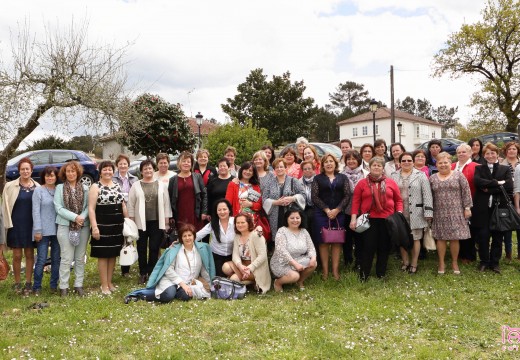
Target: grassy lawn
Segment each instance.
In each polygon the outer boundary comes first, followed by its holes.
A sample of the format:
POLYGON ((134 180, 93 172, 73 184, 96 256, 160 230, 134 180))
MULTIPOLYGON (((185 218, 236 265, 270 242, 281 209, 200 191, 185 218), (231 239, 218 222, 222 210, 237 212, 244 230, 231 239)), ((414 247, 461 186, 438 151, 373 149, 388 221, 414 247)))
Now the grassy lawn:
POLYGON ((184 359, 189 357, 195 359, 349 359, 411 359, 497 359, 518 358, 520 352, 503 349, 501 326, 520 327, 520 262, 516 259, 510 264, 502 263, 502 276, 490 272, 478 273, 475 265, 461 265, 462 275, 456 276, 449 272, 442 276, 436 275, 436 253, 430 253, 428 260, 420 262, 417 276, 399 272, 399 261, 391 258, 386 280, 371 279, 362 285, 353 272, 344 270, 341 281, 330 280, 323 282, 318 273, 309 280, 304 291, 289 287, 282 293, 269 292, 266 296, 249 295, 242 301, 207 300, 182 303, 178 301, 165 305, 158 305, 142 301, 125 305, 122 297, 132 289, 137 288, 137 265, 132 266, 132 278, 121 278, 117 270, 115 281, 120 287, 118 293, 108 297, 100 296, 95 258, 88 260, 85 286, 89 293, 84 299, 73 296, 61 298, 48 292, 49 275, 45 274, 43 296, 25 298, 14 294, 11 289, 13 282, 12 276, 0 284, 0 310, 2 315, 0 343, 0 359, 88 359, 92 358, 109 359, 184 359), (49 307, 42 310, 28 309, 34 302, 49 302, 49 307))

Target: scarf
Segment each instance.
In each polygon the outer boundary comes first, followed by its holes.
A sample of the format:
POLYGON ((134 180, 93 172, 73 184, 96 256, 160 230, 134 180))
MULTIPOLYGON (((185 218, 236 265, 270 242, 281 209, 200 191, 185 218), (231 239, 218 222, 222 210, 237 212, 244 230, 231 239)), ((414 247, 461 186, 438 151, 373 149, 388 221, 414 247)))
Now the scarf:
MULTIPOLYGON (((81 214, 83 207, 83 200, 84 196, 82 184, 78 181, 73 189, 68 181, 65 181, 63 188, 63 195, 64 205, 66 209, 76 214, 81 214)), ((82 227, 72 220, 69 225, 69 229, 72 231, 79 231, 82 227)))
POLYGON ((311 195, 312 189, 312 183, 314 179, 314 174, 312 177, 308 178, 303 177, 301 178, 305 194, 306 202, 307 206, 313 206, 312 197, 312 193, 311 195))
POLYGON ((360 180, 364 177, 363 168, 362 164, 360 166, 354 169, 350 169, 350 168, 346 166, 342 172, 342 173, 346 175, 349 181, 350 187, 352 191, 360 180))
POLYGON ((381 177, 377 179, 370 174, 367 177, 368 184, 372 193, 373 198, 375 205, 375 207, 378 212, 382 212, 386 206, 386 177, 384 173, 381 177))

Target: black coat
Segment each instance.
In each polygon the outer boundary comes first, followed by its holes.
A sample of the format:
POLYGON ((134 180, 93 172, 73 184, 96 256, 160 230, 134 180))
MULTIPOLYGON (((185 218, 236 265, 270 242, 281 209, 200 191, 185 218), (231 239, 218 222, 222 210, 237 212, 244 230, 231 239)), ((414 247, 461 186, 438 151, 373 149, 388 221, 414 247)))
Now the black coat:
POLYGON ((410 226, 403 214, 400 212, 396 212, 390 216, 386 220, 386 226, 391 238, 392 243, 398 247, 402 247, 406 249, 412 248, 414 240, 410 226))
POLYGON ((498 181, 502 180, 506 181, 503 186, 507 193, 511 196, 513 192, 513 180, 509 166, 500 165, 496 162, 493 166, 493 173, 491 173, 487 164, 475 167, 474 182, 476 189, 473 204, 471 222, 472 226, 480 228, 489 226, 489 218, 491 214, 491 210, 494 205, 494 201, 498 200, 501 207, 506 205, 506 201, 499 186, 498 181), (493 203, 491 209, 489 206, 489 199, 492 194, 493 196, 493 203))

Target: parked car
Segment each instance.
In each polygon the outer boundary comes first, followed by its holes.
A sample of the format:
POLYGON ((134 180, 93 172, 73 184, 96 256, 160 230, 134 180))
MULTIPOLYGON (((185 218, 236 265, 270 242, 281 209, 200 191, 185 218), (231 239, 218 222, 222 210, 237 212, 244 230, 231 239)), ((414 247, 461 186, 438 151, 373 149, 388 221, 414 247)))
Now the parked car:
MULTIPOLYGON (((129 166, 129 173, 135 176, 141 177, 140 176, 139 169, 140 163, 148 158, 145 156, 131 162, 129 166)), ((169 170, 176 172, 178 171, 177 162, 178 158, 178 154, 173 155, 169 154, 170 161, 169 170)), ((152 160, 155 162, 155 159, 152 160)))
MULTIPOLYGON (((442 149, 442 151, 447 152, 452 155, 456 155, 456 150, 459 145, 466 142, 461 140, 453 138, 440 138, 442 139, 437 139, 441 141, 442 149)), ((428 146, 429 140, 428 142, 424 142, 424 143, 417 147, 417 149, 421 149, 427 151, 428 151, 428 146)))
MULTIPOLYGON (((314 146, 320 158, 326 153, 332 153, 338 160, 341 158, 342 154, 341 149, 337 146, 332 144, 324 143, 319 143, 311 142, 313 143, 309 143, 314 146)), ((284 154, 286 150, 290 147, 297 151, 296 149, 296 145, 295 143, 291 143, 284 147, 280 153, 280 154, 284 154)))
POLYGON ((520 143, 518 134, 510 132, 501 132, 497 133, 484 135, 477 136, 482 142, 484 144, 490 142, 496 145, 501 145, 501 146, 509 142, 513 141, 518 143, 519 141, 520 143))
POLYGON ((36 150, 23 153, 11 159, 7 162, 6 175, 7 182, 17 179, 20 175, 18 169, 18 163, 22 158, 27 157, 31 160, 34 166, 32 176, 35 181, 40 181, 40 173, 45 167, 51 165, 59 169, 69 161, 74 160, 78 161, 83 167, 84 171, 80 181, 85 185, 89 186, 99 179, 99 175, 96 162, 91 159, 88 155, 81 151, 73 150, 54 149, 50 150, 36 150))

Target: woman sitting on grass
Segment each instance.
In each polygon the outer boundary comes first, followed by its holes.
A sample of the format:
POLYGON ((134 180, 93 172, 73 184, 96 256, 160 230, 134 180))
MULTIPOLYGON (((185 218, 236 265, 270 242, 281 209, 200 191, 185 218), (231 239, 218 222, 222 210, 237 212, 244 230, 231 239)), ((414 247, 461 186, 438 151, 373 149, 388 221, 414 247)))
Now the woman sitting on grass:
POLYGON ((223 272, 232 280, 245 283, 255 282, 257 291, 265 293, 270 289, 271 283, 271 278, 269 270, 265 239, 254 230, 253 218, 250 214, 240 213, 235 218, 235 234, 232 261, 226 262, 223 266, 223 272))
POLYGON ((293 210, 286 212, 284 218, 285 226, 279 229, 277 233, 275 242, 276 246, 271 262, 271 269, 273 273, 277 278, 274 282, 274 287, 275 291, 279 292, 283 291, 282 285, 287 284, 296 283, 300 290, 304 290, 304 281, 313 273, 317 266, 316 255, 316 251, 311 238, 308 232, 302 225, 303 211, 293 210))
POLYGON ((172 247, 168 248, 163 254, 157 263, 147 283, 147 288, 134 291, 125 297, 125 303, 141 299, 149 301, 155 301, 165 303, 171 302, 175 298, 187 301, 193 298, 200 299, 210 297, 210 292, 209 283, 215 276, 215 269, 213 257, 209 245, 202 242, 195 242, 196 234, 195 227, 190 224, 185 224, 179 228, 179 236, 180 242, 172 247))

